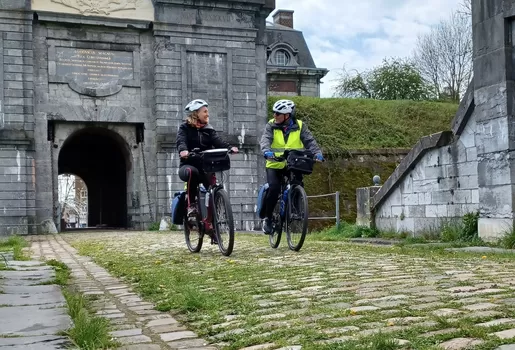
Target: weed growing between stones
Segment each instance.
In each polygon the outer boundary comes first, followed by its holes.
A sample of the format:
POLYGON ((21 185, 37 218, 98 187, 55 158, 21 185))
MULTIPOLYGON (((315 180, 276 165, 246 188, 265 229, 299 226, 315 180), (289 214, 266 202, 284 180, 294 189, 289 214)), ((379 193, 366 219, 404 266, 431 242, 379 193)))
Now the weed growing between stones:
POLYGON ((89 310, 88 303, 90 300, 75 290, 69 283, 71 272, 68 266, 62 262, 53 259, 46 262, 47 264, 54 267, 56 276, 54 280, 45 284, 56 284, 62 287, 63 294, 66 300, 69 314, 73 321, 73 327, 61 334, 67 336, 81 349, 107 349, 112 348, 117 345, 112 339, 109 333, 109 323, 107 319, 97 316, 92 315, 89 310))
POLYGON ((22 237, 17 235, 13 235, 6 239, 0 239, 0 252, 13 251, 13 260, 30 260, 24 253, 22 249, 28 246, 28 242, 22 237))
POLYGON ((440 225, 418 233, 416 236, 410 233, 404 232, 382 231, 372 228, 352 224, 344 222, 338 227, 334 226, 318 232, 314 232, 307 236, 309 240, 320 241, 347 241, 357 238, 379 238, 394 244, 405 245, 431 243, 442 243, 441 248, 455 247, 476 246, 501 247, 511 249, 515 249, 515 230, 507 231, 503 237, 497 242, 485 242, 480 239, 478 235, 478 226, 479 212, 472 212, 464 215, 462 218, 442 220, 440 225))
POLYGON ((500 240, 499 244, 503 247, 507 249, 515 249, 515 228, 512 228, 512 229, 505 232, 503 236, 500 240))
POLYGON ((335 226, 325 229, 319 232, 313 233, 307 236, 314 240, 327 241, 333 241, 344 240, 352 238, 371 238, 376 237, 380 234, 377 230, 362 226, 355 225, 344 222, 339 225, 339 227, 335 226))

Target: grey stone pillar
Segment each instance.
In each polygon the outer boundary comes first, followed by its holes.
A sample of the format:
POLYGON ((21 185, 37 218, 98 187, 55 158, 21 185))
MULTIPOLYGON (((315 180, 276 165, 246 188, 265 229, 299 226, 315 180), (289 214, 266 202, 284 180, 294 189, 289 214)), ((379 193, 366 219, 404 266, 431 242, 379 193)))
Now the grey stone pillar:
POLYGON ((357 212, 356 225, 361 226, 365 226, 371 228, 375 227, 375 220, 373 211, 371 209, 371 202, 373 197, 382 186, 372 186, 370 187, 356 188, 356 196, 357 212))
POLYGON ((501 236, 513 227, 515 184, 515 146, 514 111, 513 50, 512 20, 511 7, 515 4, 515 0, 474 0, 472 4, 472 15, 474 54, 474 86, 475 112, 477 116, 477 126, 475 138, 478 158, 479 207, 480 211, 479 226, 479 235, 482 239, 491 240, 501 236))

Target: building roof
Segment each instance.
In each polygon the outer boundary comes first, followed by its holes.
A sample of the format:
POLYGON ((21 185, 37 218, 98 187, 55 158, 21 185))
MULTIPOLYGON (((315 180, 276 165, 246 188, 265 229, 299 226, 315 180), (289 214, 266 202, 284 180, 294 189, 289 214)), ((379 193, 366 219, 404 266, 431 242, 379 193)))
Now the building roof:
POLYGON ((266 36, 266 43, 268 47, 278 42, 286 43, 298 50, 297 58, 299 67, 308 68, 317 68, 312 57, 302 32, 282 25, 267 21, 265 34, 266 36))

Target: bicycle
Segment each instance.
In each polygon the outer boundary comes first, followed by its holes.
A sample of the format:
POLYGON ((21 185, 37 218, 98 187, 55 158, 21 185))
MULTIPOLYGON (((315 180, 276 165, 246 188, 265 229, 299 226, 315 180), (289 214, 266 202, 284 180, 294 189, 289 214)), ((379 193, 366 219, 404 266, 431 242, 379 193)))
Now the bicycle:
MULTIPOLYGON (((201 151, 197 148, 189 152, 188 157, 199 157, 202 165, 202 170, 209 175, 209 185, 205 192, 201 190, 200 184, 197 189, 197 216, 192 220, 187 215, 187 210, 184 210, 184 231, 187 248, 193 253, 199 253, 202 247, 205 234, 211 237, 211 244, 218 244, 220 252, 225 256, 230 256, 233 250, 234 244, 234 228, 233 213, 228 194, 223 185, 223 171, 230 169, 230 160, 229 156, 232 152, 224 148, 201 151), (192 234, 196 227, 198 235, 197 239, 192 239, 192 234), (221 183, 217 182, 216 172, 221 172, 221 183), (206 223, 211 223, 213 230, 206 230, 206 223), (227 237, 223 235, 222 228, 224 225, 227 230, 227 237)), ((187 200, 185 200, 183 205, 187 206, 187 200)))
POLYGON ((307 150, 286 150, 281 157, 274 157, 270 160, 281 162, 286 160, 287 164, 285 173, 281 182, 281 189, 279 193, 279 197, 272 217, 272 232, 269 236, 269 243, 272 248, 278 248, 282 236, 283 226, 285 226, 288 245, 291 250, 295 251, 299 251, 303 246, 307 232, 308 222, 308 204, 307 197, 302 179, 303 175, 307 175, 311 174, 313 170, 314 160, 313 154, 307 150), (301 235, 295 242, 297 231, 301 235), (299 226, 298 231, 294 223, 298 222, 299 226))

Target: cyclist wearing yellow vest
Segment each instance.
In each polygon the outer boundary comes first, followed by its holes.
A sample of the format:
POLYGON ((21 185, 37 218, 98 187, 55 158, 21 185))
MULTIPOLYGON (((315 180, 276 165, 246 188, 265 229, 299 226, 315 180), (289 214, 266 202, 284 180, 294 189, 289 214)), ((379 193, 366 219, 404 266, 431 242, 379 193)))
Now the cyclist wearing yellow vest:
POLYGON ((273 106, 274 118, 267 123, 260 142, 260 147, 266 160, 266 167, 267 181, 269 186, 265 200, 265 217, 263 225, 263 231, 267 234, 272 234, 272 229, 271 220, 274 208, 277 202, 280 190, 281 180, 285 172, 286 161, 278 162, 270 159, 276 156, 281 156, 286 149, 309 149, 315 156, 315 160, 319 161, 323 161, 322 151, 305 123, 295 118, 295 105, 293 101, 283 99, 276 102, 273 106))

